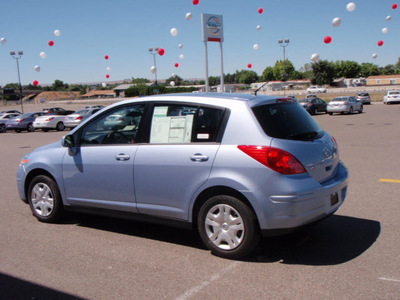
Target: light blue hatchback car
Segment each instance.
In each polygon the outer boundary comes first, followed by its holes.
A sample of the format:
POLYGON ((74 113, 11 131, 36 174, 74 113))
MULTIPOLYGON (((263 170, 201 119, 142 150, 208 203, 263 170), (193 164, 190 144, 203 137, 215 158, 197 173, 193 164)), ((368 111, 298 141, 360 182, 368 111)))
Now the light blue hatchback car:
POLYGON ((16 175, 20 197, 29 204, 35 217, 42 222, 58 222, 67 210, 112 214, 152 222, 164 222, 196 229, 207 247, 216 255, 227 258, 237 259, 247 255, 253 250, 262 235, 285 233, 303 225, 315 222, 335 212, 345 200, 348 183, 348 171, 339 158, 336 141, 298 104, 287 98, 233 94, 195 94, 163 95, 128 100, 111 105, 86 120, 58 142, 39 148, 23 157, 16 175), (122 117, 114 126, 107 126, 108 117, 117 115, 122 117))

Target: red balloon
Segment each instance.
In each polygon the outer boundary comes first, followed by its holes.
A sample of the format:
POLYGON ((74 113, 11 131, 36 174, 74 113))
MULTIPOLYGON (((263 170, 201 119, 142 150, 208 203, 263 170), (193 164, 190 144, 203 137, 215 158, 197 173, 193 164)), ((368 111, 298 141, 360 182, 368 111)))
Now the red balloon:
POLYGON ((377 46, 381 46, 385 43, 381 40, 379 40, 377 44, 379 45, 377 46))
POLYGON ((158 50, 158 54, 161 56, 163 56, 165 54, 165 50, 163 48, 159 48, 158 50))
POLYGON ((33 83, 34 86, 36 86, 40 83, 36 80, 34 80, 33 83))
POLYGON ((248 63, 247 66, 248 68, 252 68, 252 64, 250 63, 248 63))
POLYGON ((104 58, 107 60, 109 59, 109 56, 107 55, 106 54, 104 58))
POLYGON ((107 73, 106 78, 109 78, 111 76, 108 74, 107 73))
POLYGON ((175 63, 175 67, 179 67, 179 64, 177 63, 175 63))
POLYGON ((327 44, 331 43, 332 39, 331 36, 327 36, 324 38, 324 42, 327 44))
POLYGON ((53 46, 54 45, 54 41, 50 40, 48 43, 49 46, 53 46))
POLYGON ((263 12, 263 8, 259 8, 258 11, 261 15, 263 12))
POLYGON ((199 0, 194 0, 191 2, 195 5, 198 5, 199 4, 199 0))
POLYGON ((398 6, 395 2, 392 6, 392 9, 397 9, 398 6))

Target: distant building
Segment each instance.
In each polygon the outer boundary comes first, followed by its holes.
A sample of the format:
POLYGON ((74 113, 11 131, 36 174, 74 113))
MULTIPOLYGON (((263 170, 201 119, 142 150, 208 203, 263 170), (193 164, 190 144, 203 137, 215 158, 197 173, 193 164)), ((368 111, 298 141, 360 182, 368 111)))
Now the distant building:
POLYGON ((107 98, 111 98, 115 97, 115 94, 113 90, 92 90, 94 91, 90 91, 85 94, 81 95, 80 98, 89 99, 107 98))
POLYGON ((400 75, 398 74, 394 75, 384 75, 374 76, 370 76, 367 78, 366 79, 366 84, 367 86, 392 85, 400 85, 400 75))

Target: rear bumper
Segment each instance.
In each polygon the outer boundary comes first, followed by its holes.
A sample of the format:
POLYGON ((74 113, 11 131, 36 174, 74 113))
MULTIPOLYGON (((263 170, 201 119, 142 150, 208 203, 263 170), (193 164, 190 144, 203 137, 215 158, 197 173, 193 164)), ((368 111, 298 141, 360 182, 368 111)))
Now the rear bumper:
MULTIPOLYGON (((283 177, 284 182, 279 184, 279 193, 273 193, 268 195, 262 202, 258 201, 261 206, 261 212, 258 208, 256 211, 262 232, 269 236, 271 232, 289 232, 297 228, 320 220, 334 213, 343 203, 347 195, 348 179, 348 171, 344 164, 340 162, 337 167, 335 176, 328 181, 323 183, 318 182, 312 178, 296 180, 295 178, 283 177), (294 194, 293 191, 299 191, 294 194)), ((260 195, 254 195, 259 199, 260 195)), ((257 191, 257 194, 263 191, 257 191)), ((267 194, 266 190, 263 195, 267 194)))
POLYGON ((329 112, 334 113, 349 112, 351 108, 342 106, 336 107, 330 107, 328 106, 327 108, 328 114, 329 112))

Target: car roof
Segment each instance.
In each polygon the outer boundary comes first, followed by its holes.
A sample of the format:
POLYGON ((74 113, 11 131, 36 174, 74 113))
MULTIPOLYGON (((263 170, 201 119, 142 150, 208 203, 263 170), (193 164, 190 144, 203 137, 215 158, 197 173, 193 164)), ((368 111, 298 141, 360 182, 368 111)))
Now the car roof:
POLYGON ((239 102, 247 102, 249 106, 253 107, 267 103, 271 103, 282 97, 262 95, 245 94, 233 93, 180 93, 178 94, 166 94, 149 96, 145 97, 135 98, 128 99, 111 105, 112 106, 116 106, 122 104, 134 102, 150 102, 155 101, 162 102, 177 101, 175 102, 202 103, 208 105, 223 106, 228 107, 234 105, 239 102))

